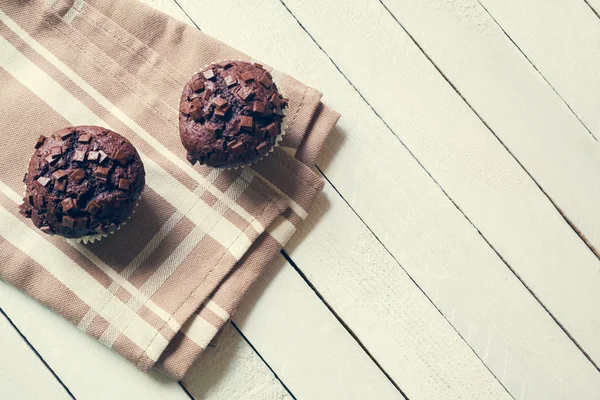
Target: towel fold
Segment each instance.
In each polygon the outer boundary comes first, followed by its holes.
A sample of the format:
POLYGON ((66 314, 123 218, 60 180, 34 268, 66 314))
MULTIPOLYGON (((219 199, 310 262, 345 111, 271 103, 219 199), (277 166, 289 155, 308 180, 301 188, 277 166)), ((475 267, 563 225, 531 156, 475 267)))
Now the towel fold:
POLYGON ((195 72, 211 62, 227 59, 256 61, 187 25, 132 0, 1 0, 0 5, 0 243, 0 278, 41 302, 145 371, 154 368, 179 380, 233 314, 242 298, 302 222, 324 183, 311 169, 339 115, 323 104, 319 92, 278 71, 270 69, 277 85, 289 100, 288 127, 280 145, 261 162, 235 171, 189 165, 178 135, 178 101, 184 84, 195 72), (22 181, 37 136, 71 125, 98 125, 113 129, 129 139, 138 150, 146 168, 146 189, 133 217, 119 232, 93 244, 85 245, 41 233, 17 211, 24 191, 22 181))

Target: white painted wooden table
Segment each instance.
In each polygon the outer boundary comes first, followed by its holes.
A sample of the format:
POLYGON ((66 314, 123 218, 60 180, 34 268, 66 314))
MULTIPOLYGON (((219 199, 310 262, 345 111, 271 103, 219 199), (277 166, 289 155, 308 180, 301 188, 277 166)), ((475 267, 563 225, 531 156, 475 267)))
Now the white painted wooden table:
POLYGON ((171 382, 157 374, 143 374, 57 316, 5 284, 0 284, 0 393, 2 399, 369 399, 600 399, 600 150, 600 0, 234 0, 145 0, 149 4, 224 41, 324 92, 324 101, 343 115, 317 166, 328 183, 307 221, 225 329, 217 347, 208 351, 182 383, 171 382))

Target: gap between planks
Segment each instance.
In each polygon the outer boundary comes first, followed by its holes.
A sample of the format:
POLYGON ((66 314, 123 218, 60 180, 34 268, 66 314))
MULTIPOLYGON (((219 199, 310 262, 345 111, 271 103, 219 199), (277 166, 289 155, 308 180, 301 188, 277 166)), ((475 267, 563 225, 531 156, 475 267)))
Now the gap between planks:
MULTIPOLYGON (((351 336, 393 386, 408 400, 407 395, 400 387, 397 383, 385 370, 349 326, 335 311, 328 303, 288 254, 283 249, 282 254, 304 281, 314 292, 331 313, 351 336)), ((431 300, 416 283, 409 275, 409 277, 417 288, 428 300, 445 321, 447 321, 455 333, 464 341, 464 339, 443 314, 431 301, 431 300)), ((203 31, 196 22, 181 5, 177 0, 173 0, 186 16, 198 30, 203 31)), ((481 359, 466 342, 465 343, 471 350, 473 354, 496 380, 498 384, 506 390, 502 384, 489 369, 481 359)), ((347 202, 332 184, 332 187, 341 198, 350 208, 353 213, 360 219, 358 214, 347 202)), ((281 382, 291 395, 293 394, 273 369, 273 372, 281 382)), ((362 223, 366 226, 381 245, 385 248, 379 239, 361 219, 362 223)), ((352 84, 348 79, 348 81, 368 105, 368 103, 362 95, 352 84)), ((385 122, 369 104, 372 110, 385 125, 385 122)), ((329 180, 321 170, 319 170, 325 179, 331 184, 329 180)), ((248 343, 252 346, 251 342, 244 336, 248 343)), ((253 348, 261 358, 260 353, 253 347, 253 348)), ((263 359, 266 365, 270 365, 267 361, 263 359)), ((512 397, 508 391, 505 393, 512 397)), ((320 47, 315 40, 315 44, 320 47)), ((343 74, 338 67, 338 71, 343 74)), ((288 7, 282 2, 283 6, 288 7)), ((399 262, 398 265, 402 268, 399 262)), ((240 329, 240 334, 243 334, 240 329)))
MULTIPOLYGON (((533 302, 539 306, 539 304, 534 300, 533 302)), ((559 329, 557 329, 557 330, 563 332, 559 329)), ((512 274, 511 272, 510 274, 512 274)), ((543 313, 545 313, 544 311, 543 313)), ((577 349, 576 351, 578 351, 577 349)), ((513 276, 514 278, 514 275, 513 276)), ((522 285, 521 286, 522 288, 522 285)))
POLYGON ((75 400, 75 396, 55 372, 48 364, 41 355, 35 348, 21 331, 15 324, 3 309, 0 306, 0 313, 8 323, 12 327, 16 333, 23 341, 29 349, 33 352, 37 359, 41 362, 44 367, 58 383, 66 393, 69 397, 75 400))
MULTIPOLYGON (((398 140, 450 201, 454 206, 465 218, 494 252, 523 285, 552 319, 564 332, 574 344, 593 365, 596 369, 600 368, 566 328, 540 300, 537 296, 521 277, 470 219, 461 208, 434 177, 390 126, 387 122, 377 111, 331 57, 319 44, 288 7, 283 0, 279 0, 286 9, 315 44, 326 56, 361 98, 381 121, 394 135, 398 140)), ((472 106, 469 102, 432 59, 416 40, 397 19, 394 15, 381 0, 378 0, 382 6, 403 30, 444 79, 460 97, 477 117, 496 138, 546 197, 569 226, 583 241, 590 250, 600 259, 600 255, 598 252, 572 223, 533 177, 487 123, 472 106)), ((352 210, 369 229, 381 244, 389 251, 383 243, 364 221, 353 207, 344 199, 352 210)), ((344 198, 322 171, 318 169, 343 199, 344 198)), ((413 280, 416 286, 429 298, 419 285, 413 280)), ((502 383, 494 373, 490 370, 493 375, 502 383)), ((573 110, 569 107, 575 117, 573 110)), ((437 306, 438 311, 443 315, 437 306)), ((597 139, 592 135, 595 141, 597 139)))
MULTIPOLYGON (((600 18, 600 12, 598 11, 599 9, 600 11, 600 0, 597 4, 599 8, 598 7, 598 10, 593 6, 590 4, 589 0, 584 0, 584 1, 595 15, 599 18, 600 18)), ((594 1, 599 1, 597 0, 596 0, 594 1)), ((595 0, 592 0, 593 1, 595 0)))
MULTIPOLYGON (((506 145, 504 142, 447 76, 414 37, 396 17, 383 2, 383 0, 379 0, 380 4, 402 29, 444 79, 460 97, 469 108, 493 135, 533 182, 548 200, 576 235, 580 237, 585 244, 596 257, 600 260, 600 254, 570 220, 566 216, 554 201, 531 174, 528 170, 506 145)), ((489 240, 475 225, 466 214, 447 193, 437 181, 414 155, 395 132, 390 127, 390 129, 402 144, 435 182, 446 196, 477 231, 482 238, 543 308, 549 315, 565 333, 589 361, 593 364, 596 369, 600 370, 598 365, 566 328, 542 302, 529 286, 506 260, 489 240)), ((494 19, 494 21, 515 46, 519 51, 536 70, 544 80, 552 89, 568 108, 571 112, 596 141, 597 140, 591 133, 567 103, 538 70, 510 37, 494 19)), ((482 6, 492 19, 494 17, 482 6)), ((378 115, 381 120, 389 127, 383 118, 378 115)), ((371 108, 373 107, 365 100, 371 108)))
MULTIPOLYGON (((403 396, 408 399, 406 395, 391 377, 386 372, 360 341, 348 326, 325 301, 306 277, 300 270, 287 253, 283 249, 281 253, 290 265, 293 267, 303 280, 305 284, 310 287, 323 304, 354 340, 371 360, 373 363, 387 379, 399 392, 403 396)), ((292 392, 265 359, 244 334, 241 329, 237 327, 232 320, 232 324, 239 333, 252 348, 291 396, 295 398, 292 392)), ((173 1, 185 16, 180 15, 180 19, 185 20, 189 23, 193 24, 199 31, 203 31, 200 27, 190 16, 177 0, 173 0, 173 1)), ((156 8, 157 4, 151 0, 146 3, 156 8)), ((186 388, 182 382, 182 387, 186 388)))

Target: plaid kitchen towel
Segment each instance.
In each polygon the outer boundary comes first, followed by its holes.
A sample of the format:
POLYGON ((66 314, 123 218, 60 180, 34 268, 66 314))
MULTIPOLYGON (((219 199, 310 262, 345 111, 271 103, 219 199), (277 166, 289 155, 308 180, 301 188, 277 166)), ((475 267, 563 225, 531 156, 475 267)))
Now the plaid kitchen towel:
POLYGON ((183 86, 192 74, 210 62, 226 59, 250 60, 247 56, 192 28, 132 0, 0 0, 0 223, 0 277, 51 308, 146 372, 153 367, 179 380, 237 308, 240 301, 304 218, 324 183, 311 169, 339 115, 320 102, 320 93, 277 71, 272 71, 276 84, 290 100, 287 131, 278 149, 251 168, 225 170, 189 165, 178 137, 178 101, 183 86), (119 232, 93 244, 85 245, 42 234, 17 212, 23 189, 22 179, 37 137, 69 125, 101 125, 123 134, 136 146, 145 165, 147 186, 133 217, 119 232))

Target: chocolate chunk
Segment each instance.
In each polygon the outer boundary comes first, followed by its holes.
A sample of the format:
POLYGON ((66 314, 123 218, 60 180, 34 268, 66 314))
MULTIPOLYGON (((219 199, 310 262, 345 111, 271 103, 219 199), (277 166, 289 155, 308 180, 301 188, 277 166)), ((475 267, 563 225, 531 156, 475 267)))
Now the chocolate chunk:
POLYGON ((256 148, 257 151, 261 154, 265 153, 268 146, 266 142, 261 142, 256 148))
POLYGON ((62 221, 62 225, 69 228, 73 228, 75 224, 75 219, 69 216, 63 216, 62 221))
POLYGON ((39 177, 37 180, 38 183, 44 187, 45 187, 50 183, 51 179, 47 177, 39 177))
POLYGON ((39 228, 42 226, 42 221, 40 220, 39 213, 38 214, 32 213, 32 217, 31 218, 33 225, 39 228))
POLYGON ((44 158, 47 163, 51 165, 53 165, 58 159, 58 158, 51 155, 49 155, 44 158))
POLYGON ((117 230, 118 228, 118 226, 116 224, 112 223, 110 224, 106 227, 106 230, 109 232, 113 232, 117 230))
POLYGON ((201 108, 203 107, 203 103, 201 99, 199 98, 193 98, 191 102, 191 108, 201 108))
POLYGON ((241 99, 245 101, 247 100, 254 94, 252 90, 249 86, 246 86, 242 87, 238 90, 237 94, 241 99))
POLYGON ((229 75, 224 78, 224 81, 227 86, 227 87, 231 87, 237 84, 237 80, 233 75, 229 75))
POLYGON ((108 156, 104 151, 100 150, 98 151, 99 155, 99 164, 102 164, 108 157, 108 156))
POLYGON ((269 99, 269 100, 274 106, 279 107, 281 104, 281 100, 279 96, 277 94, 273 93, 269 99))
POLYGON ((50 154, 55 157, 61 155, 62 153, 62 148, 60 147, 52 147, 50 150, 50 154))
POLYGON ((94 172, 95 175, 99 180, 106 181, 110 172, 110 169, 107 167, 97 167, 94 172))
POLYGON ((87 156, 88 161, 98 161, 100 155, 98 151, 90 151, 87 156))
POLYGON ((46 137, 42 135, 40 135, 37 140, 34 147, 37 149, 42 146, 46 139, 46 137))
POLYGON ((113 154, 112 159, 114 160, 120 164, 122 165, 126 165, 128 159, 128 155, 126 153, 123 149, 119 149, 113 154))
POLYGON ((191 107, 191 104, 186 101, 180 103, 180 107, 179 108, 180 112, 186 115, 189 115, 191 107))
POLYGON ((88 221, 88 217, 77 217, 75 223, 75 228, 80 229, 86 229, 87 227, 88 221))
POLYGON ((91 135, 86 133, 86 134, 79 135, 78 142, 83 143, 89 143, 91 140, 91 135))
POLYGON ((209 88, 207 88, 204 92, 203 98, 208 101, 212 95, 214 91, 209 88))
POLYGON ((65 170, 58 170, 54 172, 53 171, 52 176, 57 181, 64 178, 68 175, 68 172, 65 170))
POLYGON ((74 182, 79 183, 84 179, 86 175, 83 169, 76 169, 69 174, 69 178, 74 181, 74 182))
POLYGON ((187 153, 186 155, 186 159, 193 165, 194 165, 198 162, 197 161, 191 154, 187 153))
POLYGON ((212 102, 216 107, 223 107, 227 105, 228 103, 228 101, 220 97, 216 97, 212 102))
POLYGON ((270 88, 271 84, 272 86, 272 82, 269 78, 266 73, 264 74, 263 74, 259 80, 259 84, 260 83, 267 88, 270 88))
POLYGON ((85 211, 91 214, 92 215, 96 215, 99 210, 100 210, 101 206, 99 203, 94 200, 91 200, 87 205, 85 209, 85 211))
MULTIPOLYGON (((205 88, 204 83, 199 79, 198 79, 193 82, 192 81, 191 87, 194 92, 199 92, 205 88)), ((207 79, 209 79, 208 77, 207 79)))
POLYGON ((45 205, 45 200, 44 196, 40 193, 39 193, 35 195, 34 200, 34 206, 38 209, 40 209, 44 207, 45 205))
POLYGON ((237 155, 240 155, 246 152, 245 145, 241 142, 235 141, 229 144, 231 145, 229 146, 233 152, 237 155))
POLYGON ((190 112, 190 116, 196 120, 198 120, 203 117, 204 114, 202 102, 199 98, 194 98, 192 101, 190 112))
POLYGON ((273 122, 266 127, 267 132, 272 136, 274 136, 278 134, 279 132, 279 128, 277 123, 273 122))
POLYGON ((72 158, 73 161, 82 162, 86 161, 85 160, 86 152, 85 150, 76 150, 72 158))
POLYGON ((263 67, 263 65, 258 63, 254 63, 254 67, 255 66, 258 68, 262 69, 263 67))
POLYGON ((60 131, 58 134, 60 138, 64 140, 64 139, 68 138, 73 135, 74 131, 70 129, 66 130, 67 129, 60 131))
POLYGON ((43 233, 50 235, 54 235, 55 234, 51 227, 47 226, 41 226, 40 229, 43 233))
POLYGON ((208 69, 208 70, 202 72, 203 76, 208 80, 214 79, 215 75, 212 69, 208 69))
POLYGON ((245 81, 246 82, 250 81, 254 79, 254 75, 253 73, 249 71, 246 71, 241 74, 241 79, 245 81))
POLYGON ((65 179, 63 180, 61 180, 56 182, 55 181, 54 188, 56 191, 64 192, 66 188, 67 184, 67 180, 65 179))
POLYGON ((256 113, 263 113, 265 109, 265 104, 262 102, 258 101, 254 101, 253 104, 252 111, 256 113))
POLYGON ((77 210, 77 206, 73 198, 65 198, 61 203, 63 210, 65 213, 70 211, 73 210, 77 210))
POLYGON ((252 117, 248 116, 241 116, 240 119, 240 128, 245 130, 249 130, 251 131, 253 127, 253 121, 252 117))
POLYGON ((30 218, 32 212, 29 206, 25 203, 18 205, 19 213, 22 215, 27 218, 30 218))
POLYGON ((125 191, 129 190, 132 181, 128 179, 126 179, 120 178, 118 184, 118 188, 125 191))
POLYGON ((279 116, 283 117, 284 115, 280 107, 276 107, 273 109, 273 113, 279 116))
POLYGON ((261 139, 264 138, 266 131, 266 129, 262 127, 258 126, 256 126, 255 129, 255 136, 257 139, 261 139))
POLYGON ((214 114, 218 116, 223 117, 225 116, 227 111, 229 108, 228 106, 227 108, 221 109, 217 108, 216 110, 215 108, 214 114))
POLYGON ((30 204, 28 205, 34 206, 34 198, 33 194, 29 193, 28 193, 26 197, 26 201, 30 204))

